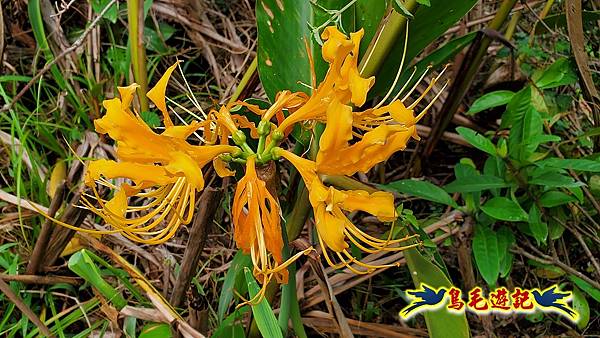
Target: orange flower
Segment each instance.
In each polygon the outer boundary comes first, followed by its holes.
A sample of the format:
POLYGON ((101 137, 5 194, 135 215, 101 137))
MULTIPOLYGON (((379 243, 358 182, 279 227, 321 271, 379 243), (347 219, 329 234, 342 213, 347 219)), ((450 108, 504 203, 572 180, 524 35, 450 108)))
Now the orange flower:
POLYGON ((154 88, 149 91, 147 95, 162 113, 165 129, 160 135, 151 130, 137 113, 130 109, 137 85, 118 88, 121 97, 103 101, 104 108, 108 111, 103 117, 94 121, 98 133, 106 134, 116 141, 118 162, 104 159, 93 161, 89 164, 85 176, 85 184, 92 188, 98 207, 87 198, 82 199, 84 205, 111 225, 115 229, 103 231, 76 228, 64 223, 59 224, 81 231, 89 232, 112 233, 119 232, 128 238, 141 243, 156 244, 163 243, 174 235, 181 224, 188 224, 192 219, 196 192, 204 188, 202 168, 221 154, 235 152, 239 148, 228 145, 194 146, 185 140, 202 125, 197 122, 183 126, 174 126, 168 114, 165 99, 166 84, 177 63, 169 68, 154 88), (96 182, 116 191, 110 200, 103 200, 97 192, 96 182), (131 180, 134 184, 124 183, 118 186, 107 180, 116 178, 131 180), (138 206, 129 204, 128 199, 142 198, 149 202, 138 206))
POLYGON ((364 252, 373 253, 383 251, 398 251, 419 245, 398 246, 416 236, 413 236, 392 240, 393 226, 389 231, 388 239, 381 239, 370 235, 361 230, 348 219, 344 212, 363 211, 375 216, 381 221, 388 222, 396 219, 393 195, 387 192, 378 192, 370 193, 358 190, 349 190, 343 191, 330 187, 325 186, 317 174, 317 167, 316 163, 279 148, 275 148, 276 156, 282 156, 298 169, 309 191, 309 199, 313 209, 318 238, 327 262, 334 268, 346 267, 357 274, 369 273, 378 268, 389 267, 394 265, 375 265, 362 262, 353 257, 348 250, 347 239, 364 252), (359 270, 353 267, 353 263, 363 268, 359 270), (333 251, 333 259, 330 254, 329 250, 333 251))
POLYGON ((265 182, 258 178, 255 165, 255 156, 247 158, 245 176, 238 182, 234 197, 232 212, 232 221, 234 225, 234 238, 238 247, 245 253, 250 254, 254 268, 253 272, 258 281, 264 285, 256 299, 262 298, 267 285, 274 275, 278 283, 287 283, 288 279, 287 267, 299 257, 312 249, 308 249, 297 254, 293 257, 284 262, 282 254, 283 246, 283 240, 280 219, 280 210, 278 202, 267 189, 265 182))

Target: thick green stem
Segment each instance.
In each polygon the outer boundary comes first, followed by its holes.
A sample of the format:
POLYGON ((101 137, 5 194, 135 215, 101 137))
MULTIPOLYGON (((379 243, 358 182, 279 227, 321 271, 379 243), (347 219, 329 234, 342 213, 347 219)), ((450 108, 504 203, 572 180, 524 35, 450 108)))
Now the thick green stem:
POLYGON ((240 96, 243 91, 250 81, 253 75, 256 71, 258 62, 257 61, 257 57, 255 57, 249 66, 244 75, 240 81, 233 95, 232 95, 229 100, 229 104, 237 100, 240 96))
POLYGON ((144 8, 143 10, 144 1, 136 0, 127 0, 128 24, 129 38, 131 56, 131 60, 135 82, 139 85, 138 91, 141 111, 148 111, 149 107, 146 95, 148 89, 148 85, 146 65, 146 56, 143 39, 144 19, 144 8))
MULTIPOLYGON (((365 77, 376 75, 379 69, 387 57, 394 45, 398 43, 398 40, 406 27, 406 22, 407 18, 394 10, 390 6, 388 10, 389 14, 382 20, 376 34, 359 65, 359 70, 362 76, 365 77)), ((407 10, 413 12, 417 5, 417 0, 408 0, 403 4, 407 10)))

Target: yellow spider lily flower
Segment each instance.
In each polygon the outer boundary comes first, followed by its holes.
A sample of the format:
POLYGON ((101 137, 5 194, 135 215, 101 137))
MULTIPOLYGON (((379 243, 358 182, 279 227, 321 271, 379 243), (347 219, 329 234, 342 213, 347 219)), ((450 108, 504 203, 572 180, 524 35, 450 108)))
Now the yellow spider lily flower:
POLYGON ((232 222, 234 226, 234 238, 238 247, 245 253, 250 254, 254 266, 253 273, 263 287, 254 300, 263 298, 267 285, 274 275, 277 282, 285 284, 288 280, 288 272, 287 267, 299 257, 312 249, 308 249, 301 252, 284 262, 282 254, 283 244, 282 231, 280 221, 280 210, 278 201, 268 190, 265 182, 258 177, 256 169, 255 155, 247 158, 245 176, 238 182, 234 197, 232 212, 232 222))
MULTIPOLYGON (((364 78, 360 75, 357 65, 358 52, 363 32, 351 33, 348 38, 335 27, 327 27, 322 34, 323 41, 322 54, 325 61, 329 63, 329 69, 324 79, 302 106, 290 114, 278 127, 279 131, 285 130, 295 123, 308 120, 326 122, 326 128, 320 140, 320 150, 316 160, 318 172, 324 174, 351 175, 357 172, 366 172, 379 163, 386 160, 397 151, 405 149, 407 142, 412 138, 419 140, 416 130, 416 124, 426 113, 443 90, 415 117, 414 109, 425 97, 439 79, 443 72, 433 79, 421 96, 406 107, 404 103, 418 86, 414 85, 402 99, 398 99, 406 88, 402 88, 387 106, 382 104, 389 98, 391 91, 373 108, 362 111, 354 111, 353 106, 361 106, 365 103, 368 92, 375 81, 374 77, 364 78)), ((405 49, 400 67, 402 69, 406 53, 405 49)), ((392 87, 394 88, 399 78, 399 71, 392 87)), ((417 84, 425 77, 423 73, 417 84)), ((404 42, 407 46, 408 33, 404 42)))
POLYGON ((393 194, 386 192, 378 192, 370 193, 358 190, 349 190, 343 191, 330 187, 325 186, 317 174, 317 166, 315 162, 300 157, 288 151, 277 147, 274 154, 284 158, 297 168, 304 181, 309 192, 309 199, 313 209, 318 238, 325 258, 329 265, 335 268, 345 267, 357 274, 371 273, 374 269, 397 266, 393 264, 378 265, 362 262, 353 257, 349 250, 347 240, 353 243, 364 252, 373 253, 384 251, 399 251, 416 246, 417 244, 403 246, 399 245, 417 236, 410 236, 399 239, 391 239, 393 232, 393 226, 389 231, 389 237, 385 239, 376 238, 362 231, 347 218, 345 212, 363 211, 375 216, 382 222, 388 222, 396 219, 393 194), (355 268, 355 263, 360 269, 355 268), (332 256, 329 251, 333 252, 332 256))
MULTIPOLYGON (((120 98, 109 99, 102 103, 107 112, 103 117, 94 121, 97 132, 108 135, 116 142, 118 162, 104 159, 97 160, 90 163, 85 174, 85 184, 92 188, 98 207, 84 196, 81 200, 87 208, 104 219, 114 229, 103 231, 75 228, 79 231, 107 233, 121 233, 128 238, 141 243, 156 244, 163 243, 173 236, 180 225, 189 223, 192 219, 196 193, 204 188, 202 168, 221 154, 237 151, 237 147, 226 145, 194 146, 185 140, 202 125, 196 122, 183 126, 174 126, 168 114, 165 99, 165 91, 168 80, 177 63, 169 68, 154 88, 146 94, 163 114, 164 131, 158 135, 130 108, 137 86, 135 84, 125 87, 119 87, 120 98), (109 200, 102 199, 96 188, 96 183, 115 190, 114 196, 109 200), (132 180, 133 184, 125 183, 118 186, 107 180, 116 178, 132 180), (134 205, 137 199, 143 199, 145 203, 141 205, 134 205)), ((69 224, 59 224, 72 228, 69 224)))

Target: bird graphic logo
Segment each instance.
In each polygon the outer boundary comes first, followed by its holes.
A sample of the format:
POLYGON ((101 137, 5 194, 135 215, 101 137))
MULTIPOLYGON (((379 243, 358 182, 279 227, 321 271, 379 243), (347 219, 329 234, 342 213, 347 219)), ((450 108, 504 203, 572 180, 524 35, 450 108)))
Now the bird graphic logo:
POLYGON ((447 291, 446 288, 442 287, 438 289, 434 289, 428 286, 423 284, 420 289, 412 290, 407 290, 407 294, 410 295, 413 300, 405 308, 400 311, 401 318, 407 319, 412 316, 425 309, 431 309, 443 305, 443 301, 447 291))
POLYGON ((561 291, 556 284, 541 291, 535 288, 532 292, 535 301, 541 310, 545 312, 554 312, 565 315, 575 321, 576 321, 578 316, 576 312, 566 304, 572 297, 572 292, 561 292, 561 291))

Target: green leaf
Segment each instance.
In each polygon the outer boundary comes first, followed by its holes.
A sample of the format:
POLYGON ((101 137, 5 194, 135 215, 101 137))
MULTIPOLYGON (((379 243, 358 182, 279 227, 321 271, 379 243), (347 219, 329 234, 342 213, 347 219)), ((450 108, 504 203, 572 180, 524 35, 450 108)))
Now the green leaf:
POLYGON ((585 159, 568 159, 552 158, 548 158, 550 159, 543 160, 536 163, 539 167, 547 167, 565 169, 570 169, 578 171, 595 172, 600 172, 600 161, 589 160, 585 159))
POLYGON ((536 86, 541 89, 548 89, 564 85, 572 84, 577 82, 578 78, 571 65, 569 59, 565 58, 560 58, 545 70, 537 80, 534 79, 536 86))
POLYGON ((527 86, 515 94, 507 105, 506 110, 502 117, 501 128, 507 128, 513 125, 517 121, 522 119, 526 112, 530 109, 531 105, 531 99, 532 95, 530 86, 527 86))
MULTIPOLYGON (((259 0, 256 4, 256 18, 258 33, 258 45, 257 49, 258 65, 258 71, 261 83, 269 99, 273 100, 277 91, 286 90, 308 92, 311 84, 311 69, 307 53, 311 53, 313 57, 316 77, 318 83, 324 76, 329 65, 322 59, 320 40, 320 32, 315 29, 332 16, 322 9, 333 10, 342 8, 348 2, 341 0, 320 1, 314 4, 310 1, 284 0, 259 0)), ((353 12, 353 8, 348 8, 347 13, 353 12)))
POLYGON ((171 330, 170 325, 165 323, 149 323, 144 326, 138 338, 168 338, 173 337, 171 330))
POLYGON ((511 246, 515 243, 515 238, 513 233, 511 229, 503 225, 496 233, 498 246, 498 251, 501 257, 499 267, 500 277, 505 278, 510 272, 512 267, 514 256, 510 251, 511 246))
POLYGON ((431 201, 448 205, 458 209, 458 206, 448 193, 441 188, 429 182, 408 179, 397 181, 381 186, 381 187, 388 190, 393 190, 402 193, 422 198, 431 201))
POLYGON ((550 208, 566 204, 572 202, 577 202, 577 198, 560 191, 552 190, 544 193, 540 198, 540 204, 545 208, 550 208))
POLYGON ((491 229, 485 226, 479 224, 476 229, 472 244, 474 257, 479 271, 486 282, 491 286, 495 285, 500 271, 500 263, 502 255, 499 250, 496 233, 491 229))
POLYGON ((586 185, 582 182, 578 182, 573 178, 571 176, 567 176, 559 173, 547 173, 547 174, 530 179, 528 183, 538 185, 549 187, 577 187, 586 185))
POLYGON ((510 186, 509 184, 499 177, 486 175, 480 175, 476 176, 469 176, 462 178, 460 178, 444 186, 444 190, 450 193, 459 192, 473 192, 487 190, 491 189, 504 188, 510 186))
POLYGON ((219 338, 223 337, 234 338, 246 338, 244 326, 242 324, 243 315, 249 311, 249 307, 245 306, 234 311, 233 313, 226 317, 214 331, 212 335, 213 338, 219 338))
POLYGON ((464 137, 467 142, 476 148, 489 154, 495 157, 496 153, 496 149, 493 143, 489 139, 473 130, 465 127, 459 127, 455 129, 460 135, 464 137))
POLYGON ((568 275, 568 278, 581 289, 593 298, 595 301, 600 303, 600 290, 594 287, 587 282, 580 278, 574 275, 568 275))
POLYGON ((545 244, 548 236, 548 228, 547 224, 542 221, 540 209, 539 211, 535 204, 531 206, 528 219, 530 229, 538 245, 541 243, 545 244))
POLYGON ((152 111, 143 111, 140 115, 140 116, 145 123, 151 128, 156 128, 160 126, 161 124, 161 119, 157 113, 152 111))
POLYGON ((430 7, 431 5, 431 4, 430 0, 416 0, 418 4, 420 4, 430 7))
MULTIPOLYGON (((264 337, 283 338, 283 335, 271 307, 265 297, 259 303, 251 306, 254 317, 259 330, 264 337)), ((250 269, 245 267, 244 268, 244 275, 246 280, 250 298, 252 298, 256 296, 261 289, 255 280, 250 269)))
POLYGON ((468 115, 473 115, 484 110, 500 106, 505 105, 509 102, 515 94, 514 92, 506 90, 501 90, 488 93, 475 100, 467 112, 468 115))
POLYGON ((402 0, 392 0, 392 6, 395 11, 404 16, 411 19, 414 17, 412 13, 405 7, 402 0))
POLYGON ((489 216, 499 220, 509 221, 513 222, 520 221, 528 221, 528 214, 521 208, 519 204, 510 199, 503 197, 495 197, 485 203, 481 208, 483 212, 489 216))
MULTIPOLYGON (((451 1, 441 0, 430 0, 431 6, 419 6, 415 13, 409 27, 409 39, 405 65, 409 65, 414 58, 421 53, 421 51, 439 37, 463 17, 477 2, 476 0, 455 0, 451 1)), ((403 54, 404 42, 404 37, 401 33, 397 42, 393 47, 381 67, 376 76, 376 82, 372 91, 371 95, 379 95, 388 92, 393 82, 398 70, 400 64, 401 58, 397 57, 403 54)))
POLYGON ((127 305, 127 302, 117 290, 103 279, 100 271, 93 261, 87 253, 87 250, 83 249, 71 255, 68 264, 69 269, 85 280, 96 288, 108 301, 112 302, 117 310, 120 310, 127 305))
MULTIPOLYGON (((395 94, 404 87, 407 88, 411 88, 426 71, 430 70, 430 67, 437 69, 448 63, 450 59, 460 52, 473 41, 476 35, 476 32, 472 32, 449 41, 415 64, 411 68, 415 70, 415 75, 411 77, 412 71, 404 71, 392 92, 395 94)), ((383 76, 379 75, 378 79, 383 76)))
MULTIPOLYGON (((418 249, 413 248, 404 251, 404 255, 414 283, 415 287, 419 287, 423 282, 433 288, 448 287, 453 287, 452 283, 440 268, 429 259, 423 256, 418 249)), ((466 338, 470 337, 470 332, 465 313, 459 314, 455 314, 448 311, 444 307, 431 311, 423 312, 430 337, 446 337, 448 332, 452 332, 452 337, 461 338, 466 338)), ((403 235, 409 235, 405 231, 403 235)))
POLYGON ((252 266, 252 261, 250 256, 245 254, 241 251, 238 251, 232 260, 224 279, 219 298, 218 309, 217 311, 219 323, 223 321, 234 295, 234 289, 238 276, 242 276, 241 274, 244 268, 252 266))
POLYGON ((540 113, 531 106, 520 117, 515 120, 510 131, 509 140, 509 155, 513 158, 520 161, 525 161, 533 154, 540 144, 537 137, 543 133, 543 122, 540 113))
MULTIPOLYGON (((118 1, 111 5, 111 8, 104 14, 103 18, 108 20, 112 23, 115 24, 117 20, 118 16, 118 1)), ((93 11, 97 14, 99 14, 110 2, 110 0, 92 0, 91 2, 93 11)))
POLYGON ((579 317, 576 323, 578 329, 582 330, 588 326, 590 319, 590 307, 588 302, 584 294, 575 286, 572 291, 572 307, 575 312, 579 315, 579 317))

